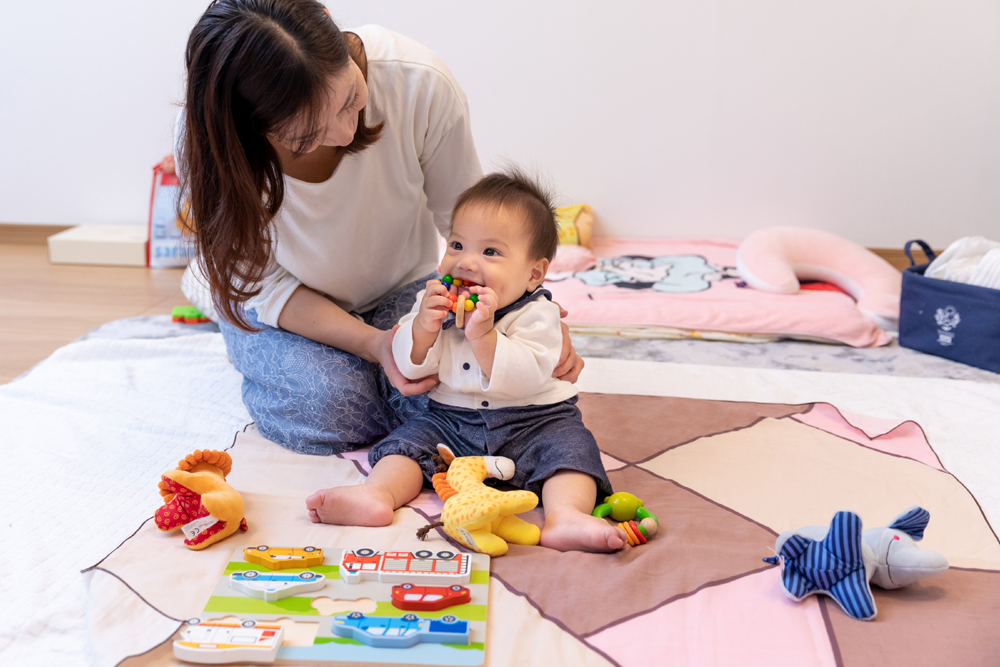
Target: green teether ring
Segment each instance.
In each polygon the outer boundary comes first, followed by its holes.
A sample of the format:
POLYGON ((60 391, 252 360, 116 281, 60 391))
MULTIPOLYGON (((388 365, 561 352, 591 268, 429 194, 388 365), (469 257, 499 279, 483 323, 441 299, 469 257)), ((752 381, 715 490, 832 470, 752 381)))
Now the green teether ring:
POLYGON ((658 519, 650 512, 644 507, 641 507, 636 510, 635 517, 640 521, 647 518, 651 518, 658 523, 658 519))

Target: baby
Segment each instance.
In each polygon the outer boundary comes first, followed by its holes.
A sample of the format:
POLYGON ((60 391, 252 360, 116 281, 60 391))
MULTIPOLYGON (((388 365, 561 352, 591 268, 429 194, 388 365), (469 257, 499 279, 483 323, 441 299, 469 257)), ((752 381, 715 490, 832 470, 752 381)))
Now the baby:
POLYGON ((456 327, 448 287, 439 280, 429 280, 410 313, 402 319, 393 339, 393 355, 400 372, 411 380, 439 374, 440 384, 430 393, 429 410, 411 419, 374 446, 369 455, 373 468, 364 485, 330 488, 306 499, 312 521, 346 525, 389 525, 395 509, 413 499, 436 471, 433 459, 437 443, 446 443, 457 456, 507 456, 517 467, 511 483, 540 495, 546 513, 540 544, 560 550, 615 551, 625 546, 625 536, 617 527, 590 515, 596 500, 612 493, 595 439, 582 422, 574 384, 551 377, 559 359, 562 341, 559 310, 548 291, 540 288, 558 243, 557 227, 550 199, 536 184, 517 171, 487 176, 462 194, 456 203, 441 271, 478 298, 473 311, 465 313, 464 329, 456 327))

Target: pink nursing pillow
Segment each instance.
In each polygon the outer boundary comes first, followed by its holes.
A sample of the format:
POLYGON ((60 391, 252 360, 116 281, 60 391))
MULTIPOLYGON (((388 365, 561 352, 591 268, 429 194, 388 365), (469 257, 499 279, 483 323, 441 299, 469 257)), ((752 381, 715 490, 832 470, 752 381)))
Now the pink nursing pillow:
POLYGON ((737 249, 737 268, 742 279, 752 288, 774 293, 795 293, 800 289, 799 280, 818 280, 836 285, 854 298, 859 309, 882 329, 892 331, 897 330, 901 287, 901 273, 886 261, 863 247, 830 233, 812 229, 793 227, 775 227, 752 232, 737 249))

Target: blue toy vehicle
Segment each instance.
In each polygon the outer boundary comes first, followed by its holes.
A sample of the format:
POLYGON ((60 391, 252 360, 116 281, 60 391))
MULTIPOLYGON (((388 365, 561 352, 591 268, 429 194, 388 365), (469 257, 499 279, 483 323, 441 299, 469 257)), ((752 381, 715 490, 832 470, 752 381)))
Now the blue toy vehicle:
POLYGON ((368 616, 358 611, 334 616, 333 631, 337 636, 354 639, 369 646, 384 648, 407 648, 421 642, 446 644, 469 645, 469 622, 448 614, 438 619, 419 618, 416 614, 408 613, 400 617, 368 616))
POLYGON ((326 584, 326 577, 322 574, 315 572, 307 571, 296 574, 289 574, 262 572, 249 570, 241 572, 235 572, 230 575, 229 582, 230 588, 251 597, 262 599, 268 602, 274 602, 282 598, 307 592, 321 590, 326 584))

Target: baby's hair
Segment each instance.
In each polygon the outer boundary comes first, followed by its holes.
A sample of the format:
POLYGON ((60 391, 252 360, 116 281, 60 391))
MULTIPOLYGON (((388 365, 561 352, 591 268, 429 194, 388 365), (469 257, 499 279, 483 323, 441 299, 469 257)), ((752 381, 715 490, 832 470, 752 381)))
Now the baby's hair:
POLYGON ((491 173, 463 192, 457 199, 453 212, 453 219, 462 208, 472 204, 481 204, 499 209, 508 207, 521 213, 531 236, 529 251, 531 259, 544 258, 551 261, 555 255, 558 244, 558 228, 551 195, 535 181, 518 168, 511 167, 501 172, 491 173))

